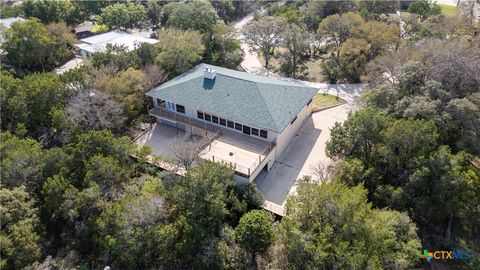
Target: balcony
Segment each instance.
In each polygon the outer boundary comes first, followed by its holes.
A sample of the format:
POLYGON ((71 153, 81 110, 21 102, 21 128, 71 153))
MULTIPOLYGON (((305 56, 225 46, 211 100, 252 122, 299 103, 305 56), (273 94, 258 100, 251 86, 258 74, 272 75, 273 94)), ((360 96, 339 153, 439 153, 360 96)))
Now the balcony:
MULTIPOLYGON (((158 117, 175 122, 184 124, 185 128, 188 132, 208 138, 207 143, 204 147, 204 150, 200 156, 203 159, 221 163, 232 166, 238 174, 248 178, 252 175, 265 160, 268 155, 275 146, 275 144, 240 133, 225 127, 218 126, 197 119, 193 119, 182 114, 167 110, 161 107, 157 107, 149 111, 150 115, 158 117)), ((167 141, 164 145, 168 145, 167 141)), ((152 147, 155 153, 155 148, 152 147)))

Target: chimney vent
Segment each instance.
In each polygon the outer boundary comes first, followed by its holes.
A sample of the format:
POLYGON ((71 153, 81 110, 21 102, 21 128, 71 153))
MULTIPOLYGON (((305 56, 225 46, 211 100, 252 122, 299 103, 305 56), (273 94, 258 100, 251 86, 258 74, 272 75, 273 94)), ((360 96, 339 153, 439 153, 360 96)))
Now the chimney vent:
POLYGON ((204 77, 205 79, 209 79, 211 80, 215 79, 216 75, 216 71, 211 68, 207 67, 205 67, 204 70, 204 77))

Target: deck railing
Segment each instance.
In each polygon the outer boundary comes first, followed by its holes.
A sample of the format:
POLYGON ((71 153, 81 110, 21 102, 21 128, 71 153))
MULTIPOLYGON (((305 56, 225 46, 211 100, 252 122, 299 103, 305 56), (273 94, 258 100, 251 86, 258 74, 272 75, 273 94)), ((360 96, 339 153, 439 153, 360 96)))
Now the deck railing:
POLYGON ((205 136, 208 136, 208 132, 212 132, 216 133, 221 130, 221 128, 203 121, 198 120, 194 118, 191 118, 183 114, 171 111, 161 107, 155 107, 149 111, 150 116, 151 115, 160 117, 177 122, 180 122, 187 125, 191 127, 196 127, 205 130, 205 136))
MULTIPOLYGON (((198 120, 176 112, 171 111, 161 107, 155 107, 149 111, 149 114, 155 116, 165 118, 176 122, 180 122, 187 125, 191 127, 196 127, 205 130, 205 136, 207 139, 206 147, 211 147, 211 143, 217 138, 223 134, 223 128, 207 123, 207 122, 198 120), (209 136, 208 132, 213 132, 214 134, 209 136)), ((260 165, 268 155, 275 145, 274 143, 270 143, 262 152, 262 153, 258 155, 258 159, 249 167, 242 166, 212 155, 209 155, 211 161, 215 162, 219 162, 233 167, 237 172, 246 176, 250 177, 260 165)))

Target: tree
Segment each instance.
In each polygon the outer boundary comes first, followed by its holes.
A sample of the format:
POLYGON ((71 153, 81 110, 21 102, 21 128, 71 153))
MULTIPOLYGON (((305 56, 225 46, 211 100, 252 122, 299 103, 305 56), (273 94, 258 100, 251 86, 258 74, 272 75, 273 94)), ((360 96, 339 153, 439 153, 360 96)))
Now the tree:
POLYGON ((135 4, 130 2, 124 3, 116 3, 102 8, 99 20, 100 24, 104 24, 113 29, 121 29, 142 28, 146 26, 148 22, 147 13, 144 6, 139 4, 135 4))
POLYGON ((441 146, 437 151, 432 152, 429 158, 424 160, 421 164, 412 174, 405 188, 407 194, 409 199, 407 200, 412 208, 412 215, 421 227, 428 231, 427 238, 433 238, 437 235, 448 242, 459 239, 473 231, 478 232, 474 224, 478 223, 480 219, 480 211, 478 204, 480 197, 477 186, 480 182, 480 177, 468 164, 469 156, 462 152, 454 155, 449 148, 445 146, 441 146), (421 209, 429 208, 428 214, 421 209))
POLYGON ((356 3, 360 14, 361 14, 363 18, 367 20, 370 19, 380 20, 380 15, 384 14, 393 13, 395 9, 394 6, 394 2, 381 1, 371 0, 361 0, 356 3))
POLYGON ((319 34, 327 37, 329 41, 333 43, 335 47, 339 48, 341 44, 354 35, 355 35, 358 30, 360 25, 364 23, 364 21, 360 15, 350 12, 343 14, 339 15, 337 14, 326 17, 320 24, 317 31, 319 34))
POLYGON ((109 5, 119 2, 120 1, 75 1, 75 3, 85 15, 86 16, 98 15, 100 14, 102 9, 109 5))
POLYGON ((12 4, 5 2, 7 1, 0 1, 0 8, 2 11, 0 15, 0 18, 6 18, 17 17, 21 15, 22 13, 22 6, 20 5, 10 5, 12 4))
POLYGON ((406 165, 413 162, 418 158, 421 158, 426 156, 438 146, 438 133, 436 127, 432 121, 399 119, 390 124, 383 132, 385 145, 387 148, 387 162, 392 172, 397 172, 406 169, 406 165))
MULTIPOLYGON (((19 75, 23 75, 37 71, 49 71, 65 60, 66 56, 72 56, 71 52, 73 48, 68 46, 72 40, 71 37, 62 30, 58 32, 57 31, 49 32, 49 29, 42 24, 38 19, 31 19, 21 22, 16 22, 12 24, 10 29, 6 30, 4 34, 5 40, 2 44, 2 48, 6 54, 3 58, 5 65, 14 69, 14 72, 19 75)), ((60 30, 60 28, 55 28, 55 30, 60 30)))
POLYGON ((2 157, 1 162, 1 174, 2 182, 1 187, 11 188, 11 189, 22 186, 30 192, 36 191, 42 184, 42 171, 45 165, 40 145, 35 141, 31 139, 20 139, 8 133, 2 133, 1 136, 0 152, 2 157))
POLYGON ((256 269, 256 254, 266 252, 267 250, 273 242, 274 237, 272 227, 272 219, 270 215, 263 210, 253 210, 242 216, 238 225, 235 229, 235 241, 246 250, 251 253, 251 261, 256 269))
POLYGON ((119 103, 111 98, 108 94, 94 90, 88 91, 84 90, 74 95, 66 106, 67 115, 70 122, 78 125, 87 131, 92 130, 97 130, 108 129, 118 133, 123 130, 125 119, 123 106, 119 103))
MULTIPOLYGON (((228 210, 228 205, 234 205, 238 203, 238 199, 234 193, 236 184, 233 179, 233 170, 212 162, 206 162, 192 168, 187 173, 186 179, 174 187, 168 198, 175 206, 173 215, 178 221, 178 225, 180 236, 176 246, 176 258, 182 259, 178 262, 182 265, 191 265, 195 263, 200 266, 217 265, 217 261, 202 262, 198 257, 203 249, 207 249, 210 244, 215 245, 216 239, 216 235, 220 235, 222 229, 227 218, 230 214, 228 210)), ((209 256, 219 259, 215 254, 209 256)), ((217 253, 213 249, 212 253, 217 253)))
POLYGON ((115 100, 122 103, 124 107, 124 111, 127 121, 131 121, 137 117, 145 110, 144 103, 146 102, 144 95, 147 90, 145 87, 144 80, 145 76, 142 71, 129 68, 128 69, 112 76, 108 74, 100 73, 93 83, 94 88, 111 96, 115 100))
POLYGON ((186 31, 175 29, 169 29, 160 31, 160 40, 158 44, 161 51, 159 55, 156 58, 156 62, 164 69, 174 75, 180 74, 190 68, 201 59, 205 48, 202 42, 201 36, 199 32, 186 31))
POLYGON ((2 80, 2 95, 4 100, 2 102, 2 117, 5 123, 1 123, 15 133, 20 124, 26 129, 28 135, 35 137, 49 133, 53 123, 52 112, 58 110, 62 110, 65 102, 68 97, 68 91, 57 75, 50 73, 40 73, 27 76, 22 80, 13 80, 11 76, 7 75, 3 78, 9 78, 6 80, 2 80))
POLYGON ((51 49, 57 53, 52 54, 51 58, 52 64, 56 67, 62 65, 67 61, 73 58, 74 54, 73 49, 74 51, 74 45, 76 41, 75 35, 74 35, 69 27, 63 23, 52 23, 47 25, 48 31, 50 35, 54 38, 55 42, 55 46, 51 49))
POLYGON ((236 9, 234 3, 234 1, 230 0, 222 0, 218 1, 211 1, 211 4, 220 18, 226 23, 231 21, 235 18, 235 13, 236 9))
POLYGON ((331 130, 331 139, 327 142, 326 149, 327 155, 332 158, 346 158, 350 156, 357 157, 367 164, 373 161, 377 145, 382 142, 381 131, 386 128, 390 119, 389 117, 372 108, 365 108, 352 115, 342 124, 337 122, 331 130))
POLYGON ((159 1, 153 0, 149 0, 146 5, 146 10, 148 18, 150 21, 154 29, 158 29, 161 25, 162 13, 162 3, 159 1))
MULTIPOLYGON (((129 52, 127 47, 124 46, 107 44, 105 51, 96 52, 91 55, 91 60, 92 66, 98 69, 107 67, 115 69, 115 71, 123 71, 129 68, 139 68, 141 64, 144 59, 141 59, 139 55, 135 52, 129 52)), ((142 48, 141 53, 145 53, 143 44, 138 48, 142 48)))
POLYGON ((310 42, 309 35, 305 28, 296 24, 288 24, 284 31, 281 33, 282 39, 282 47, 287 48, 288 52, 287 58, 291 61, 291 72, 287 72, 287 75, 291 75, 295 76, 298 69, 298 64, 306 52, 309 47, 310 42))
POLYGON ((110 259, 112 266, 124 269, 135 269, 148 267, 152 267, 159 263, 163 263, 167 268, 171 258, 171 252, 174 247, 177 235, 176 228, 167 221, 168 216, 165 201, 162 196, 163 190, 161 180, 151 177, 145 176, 137 180, 141 183, 126 193, 124 197, 112 203, 95 221, 99 225, 96 229, 98 236, 98 244, 101 249, 110 259))
POLYGON ((413 13, 418 14, 420 18, 422 21, 432 16, 438 15, 442 12, 440 6, 435 3, 430 3, 430 1, 426 0, 420 0, 409 4, 407 10, 409 12, 413 13))
POLYGON ((170 12, 166 25, 172 27, 179 28, 185 30, 193 30, 198 31, 202 33, 211 32, 212 28, 216 23, 217 19, 217 15, 215 11, 210 3, 206 1, 192 1, 184 4, 176 5, 174 7, 170 12))
POLYGON ((312 181, 308 177, 298 180, 297 194, 287 199, 287 213, 280 225, 279 237, 287 258, 286 267, 290 269, 309 269, 364 268, 369 267, 383 269, 397 269, 413 267, 418 260, 418 252, 420 245, 415 225, 406 214, 396 211, 375 209, 367 201, 367 192, 362 186, 349 187, 338 181, 318 183, 312 181))
POLYGON ((246 26, 243 32, 245 36, 245 40, 250 46, 258 48, 261 52, 265 60, 265 68, 269 69, 269 61, 273 54, 275 49, 278 45, 280 41, 281 34, 284 28, 285 22, 283 19, 276 17, 266 16, 257 21, 253 21, 246 26))
POLYGON ((204 149, 206 142, 204 139, 198 137, 188 133, 173 139, 170 143, 170 148, 172 155, 171 157, 177 165, 183 167, 183 169, 188 170, 200 156, 204 149))
POLYGON ((140 66, 143 67, 154 64, 156 56, 158 55, 158 48, 156 45, 147 43, 141 43, 134 51, 134 52, 138 57, 140 60, 140 66))
POLYGON ((480 93, 476 93, 461 99, 454 99, 449 102, 446 108, 446 111, 452 118, 455 129, 459 130, 459 139, 456 143, 456 146, 460 149, 464 149, 469 152, 475 154, 480 154, 480 140, 478 134, 480 134, 480 97, 480 93))
POLYGON ((0 265, 2 269, 18 269, 23 268, 34 262, 40 258, 41 252, 39 241, 40 237, 37 231, 39 224, 38 211, 35 206, 35 202, 25 190, 24 185, 10 190, 3 188, 0 189, 0 215, 2 219, 0 235, 0 241, 2 246, 1 253, 0 265))
POLYGON ((227 26, 223 24, 217 24, 213 26, 211 37, 204 38, 204 43, 206 49, 204 53, 204 61, 216 65, 233 69, 237 69, 240 64, 243 60, 243 51, 240 45, 240 41, 234 37, 232 28, 227 26))
POLYGON ((22 2, 22 9, 24 13, 27 18, 32 17, 39 18, 44 24, 66 22, 71 25, 82 22, 85 17, 78 13, 80 12, 79 9, 71 0, 59 1, 37 0, 29 0, 22 2))

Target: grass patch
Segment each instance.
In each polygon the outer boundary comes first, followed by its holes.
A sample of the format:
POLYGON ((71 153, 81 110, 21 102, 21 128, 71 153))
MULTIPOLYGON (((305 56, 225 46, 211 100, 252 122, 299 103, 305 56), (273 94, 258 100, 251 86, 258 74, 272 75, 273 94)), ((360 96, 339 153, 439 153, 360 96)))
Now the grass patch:
POLYGON ((316 110, 332 106, 346 103, 346 101, 338 97, 332 95, 320 93, 318 93, 313 97, 312 106, 312 110, 316 110))
POLYGON ((440 6, 441 10, 441 14, 447 15, 450 14, 455 14, 457 10, 457 8, 453 6, 444 5, 442 4, 436 4, 440 6))

